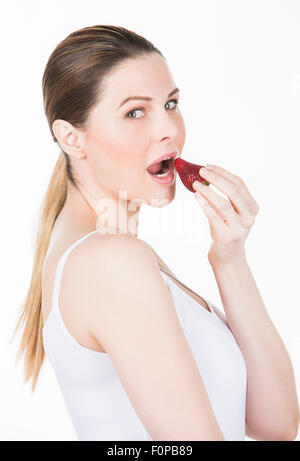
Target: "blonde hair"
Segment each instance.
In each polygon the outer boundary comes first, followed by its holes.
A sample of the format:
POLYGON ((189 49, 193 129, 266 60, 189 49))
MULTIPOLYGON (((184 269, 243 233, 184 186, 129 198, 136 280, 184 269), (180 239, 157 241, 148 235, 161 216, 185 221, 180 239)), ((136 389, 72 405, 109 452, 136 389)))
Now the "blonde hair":
POLYGON ((40 370, 44 360, 44 350, 42 340, 42 334, 43 322, 41 305, 42 297, 42 277, 43 265, 49 245, 52 230, 57 217, 64 205, 67 195, 67 178, 65 160, 61 152, 57 161, 44 199, 41 208, 34 249, 34 259, 31 282, 24 302, 22 307, 22 311, 14 331, 14 335, 16 334, 21 325, 25 325, 17 356, 17 361, 24 353, 25 377, 25 383, 31 376, 33 380, 32 387, 32 391, 34 391, 40 370))
MULTIPOLYGON (((53 140, 57 142, 52 128, 53 122, 57 119, 62 119, 67 121, 77 128, 85 129, 91 109, 97 104, 102 93, 102 81, 114 68, 125 60, 151 53, 157 53, 165 60, 161 52, 150 42, 134 32, 124 28, 115 26, 97 25, 75 31, 58 44, 48 59, 43 76, 42 85, 45 112, 53 140)), ((42 335, 43 324, 42 309, 42 281, 43 267, 50 241, 51 234, 56 220, 65 203, 68 190, 68 181, 76 186, 69 155, 62 150, 57 161, 41 207, 37 232, 35 240, 32 276, 29 288, 23 304, 21 313, 14 332, 14 336, 22 324, 24 328, 17 356, 17 361, 24 353, 25 383, 32 377, 32 393, 35 389, 37 381, 45 356, 42 335)))

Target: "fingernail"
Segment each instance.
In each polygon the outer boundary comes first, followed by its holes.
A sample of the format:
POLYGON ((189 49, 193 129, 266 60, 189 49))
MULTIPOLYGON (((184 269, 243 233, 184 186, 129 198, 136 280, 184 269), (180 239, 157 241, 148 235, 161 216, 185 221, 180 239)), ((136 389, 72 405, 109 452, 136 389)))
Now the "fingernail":
POLYGON ((208 174, 210 169, 208 169, 204 167, 203 166, 200 170, 200 175, 201 175, 204 176, 202 175, 208 174))
POLYGON ((196 187, 201 187, 200 182, 196 180, 196 181, 193 182, 193 186, 196 187))

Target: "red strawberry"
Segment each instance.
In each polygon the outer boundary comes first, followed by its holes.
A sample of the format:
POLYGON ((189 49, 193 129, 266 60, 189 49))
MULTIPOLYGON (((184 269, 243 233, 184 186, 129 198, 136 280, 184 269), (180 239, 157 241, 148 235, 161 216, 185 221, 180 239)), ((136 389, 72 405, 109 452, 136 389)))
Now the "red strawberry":
POLYGON ((195 193, 196 191, 192 185, 195 180, 197 180, 202 183, 208 186, 210 183, 202 177, 199 173, 200 168, 204 165, 194 164, 186 161, 181 158, 177 158, 174 163, 174 165, 177 171, 184 186, 190 191, 195 193))

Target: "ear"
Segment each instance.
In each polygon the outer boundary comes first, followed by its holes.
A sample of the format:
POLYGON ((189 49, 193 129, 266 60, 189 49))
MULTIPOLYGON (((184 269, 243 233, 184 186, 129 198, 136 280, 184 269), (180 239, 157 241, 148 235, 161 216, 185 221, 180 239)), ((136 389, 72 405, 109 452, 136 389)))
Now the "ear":
POLYGON ((57 140, 62 150, 71 156, 77 159, 84 158, 86 155, 84 151, 84 141, 85 137, 83 132, 77 129, 70 123, 64 120, 56 119, 52 125, 52 129, 57 140))

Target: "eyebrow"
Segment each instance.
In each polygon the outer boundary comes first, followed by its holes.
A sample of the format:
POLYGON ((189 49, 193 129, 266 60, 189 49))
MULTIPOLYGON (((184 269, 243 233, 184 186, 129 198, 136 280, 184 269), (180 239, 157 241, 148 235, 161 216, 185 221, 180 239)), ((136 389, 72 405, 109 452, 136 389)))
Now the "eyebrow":
MULTIPOLYGON (((126 103, 131 100, 141 100, 152 101, 153 98, 145 96, 132 96, 127 98, 120 104, 119 108, 126 103)), ((180 91, 178 88, 176 88, 170 92, 168 96, 168 98, 172 96, 174 94, 180 91)))

